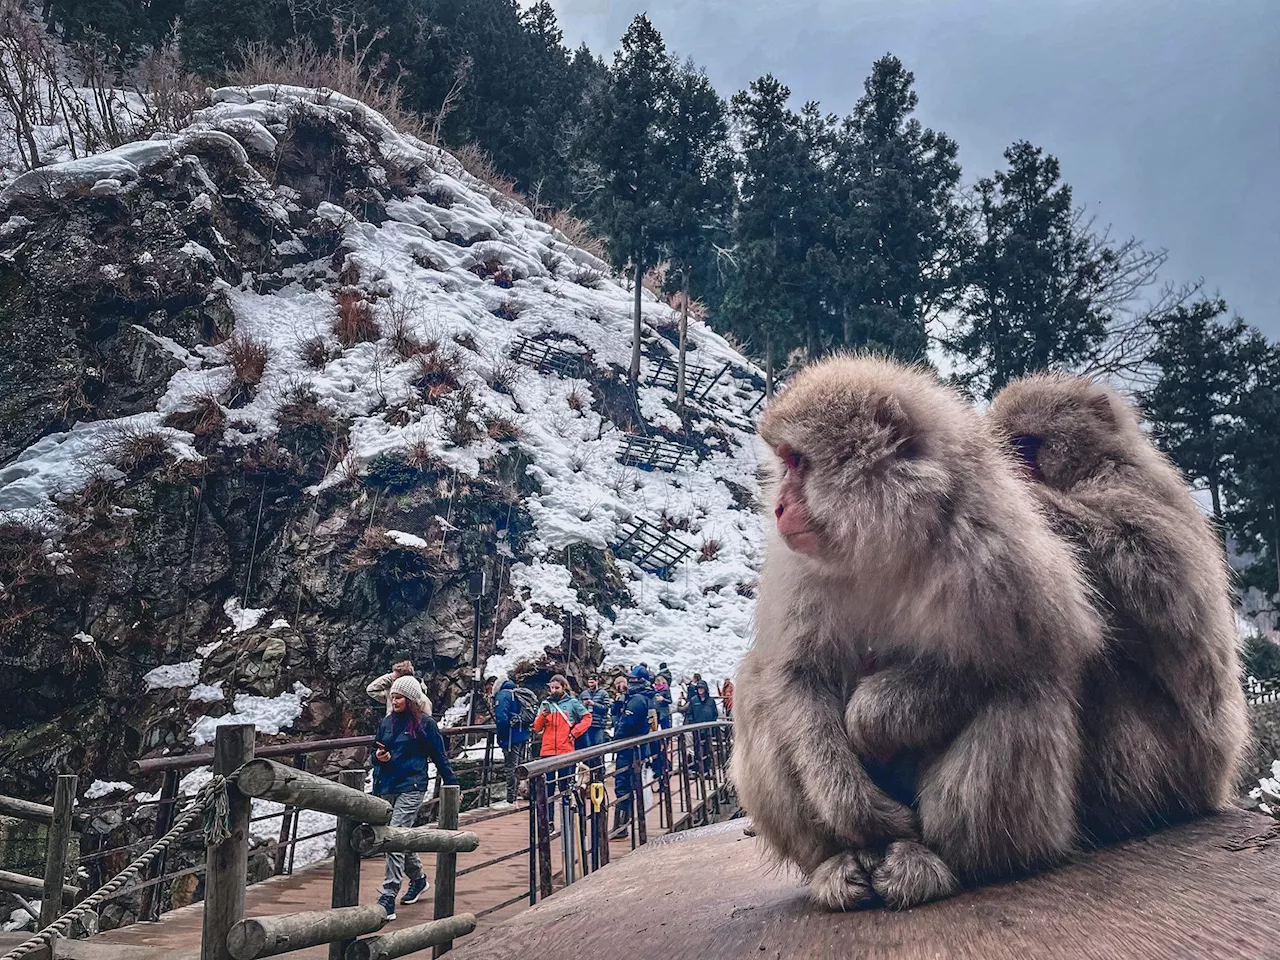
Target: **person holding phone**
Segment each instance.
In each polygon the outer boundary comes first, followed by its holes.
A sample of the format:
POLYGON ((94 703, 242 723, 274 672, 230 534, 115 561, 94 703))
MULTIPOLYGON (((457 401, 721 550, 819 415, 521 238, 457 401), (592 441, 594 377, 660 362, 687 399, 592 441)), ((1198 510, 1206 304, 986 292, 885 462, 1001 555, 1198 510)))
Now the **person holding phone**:
MULTIPOLYGON (((592 714, 577 697, 570 693, 567 679, 563 675, 557 674, 550 679, 548 686, 548 698, 541 702, 532 729, 542 734, 540 757, 555 756, 572 753, 575 749, 575 741, 589 729, 592 723, 592 714)), ((569 765, 548 776, 548 794, 557 794, 570 787, 573 777, 573 764, 569 765)), ((555 807, 553 803, 550 809, 553 823, 555 807)))
MULTIPOLYGON (((426 694, 414 676, 399 676, 389 687, 390 712, 379 725, 374 751, 374 793, 392 804, 391 826, 413 826, 428 784, 427 763, 434 764, 444 784, 457 784, 457 778, 449 761, 447 749, 436 722, 430 714, 426 694)), ((417 853, 386 853, 383 891, 378 901, 386 911, 389 920, 395 920, 396 899, 406 872, 410 882, 401 904, 409 905, 417 902, 429 885, 417 853)))

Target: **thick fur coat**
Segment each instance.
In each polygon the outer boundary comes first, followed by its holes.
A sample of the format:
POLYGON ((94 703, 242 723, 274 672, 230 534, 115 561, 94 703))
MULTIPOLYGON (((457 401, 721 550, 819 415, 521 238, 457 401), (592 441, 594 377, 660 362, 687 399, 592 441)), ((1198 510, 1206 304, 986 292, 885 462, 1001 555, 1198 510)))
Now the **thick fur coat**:
MULTIPOLYGON (((760 839, 811 879, 815 899, 831 908, 848 908, 875 893, 896 907, 948 894, 962 881, 997 876, 1062 857, 1075 842, 1081 754, 1077 696, 1082 670, 1101 649, 1101 623, 1069 546, 1051 532, 1026 491, 1012 457, 967 402, 927 372, 868 357, 836 357, 807 368, 767 410, 758 431, 769 447, 803 463, 805 500, 826 545, 820 556, 795 553, 775 532, 770 540, 759 586, 754 640, 737 677, 733 777, 760 839), (877 786, 863 761, 891 760, 911 756, 916 780, 915 812, 877 786)), ((774 496, 764 498, 772 512, 785 464, 773 456, 774 496)))
POLYGON ((1011 383, 995 399, 987 419, 1004 439, 1026 453, 1031 482, 1026 484, 1058 533, 1075 545, 1085 571, 1099 595, 1107 629, 1105 654, 1090 662, 1082 690, 1084 746, 1081 827, 1087 840, 1101 843, 1189 816, 1224 809, 1232 799, 1249 734, 1226 561, 1221 540, 1191 496, 1179 472, 1143 433, 1135 412, 1113 389, 1080 377, 1037 374, 1011 383))

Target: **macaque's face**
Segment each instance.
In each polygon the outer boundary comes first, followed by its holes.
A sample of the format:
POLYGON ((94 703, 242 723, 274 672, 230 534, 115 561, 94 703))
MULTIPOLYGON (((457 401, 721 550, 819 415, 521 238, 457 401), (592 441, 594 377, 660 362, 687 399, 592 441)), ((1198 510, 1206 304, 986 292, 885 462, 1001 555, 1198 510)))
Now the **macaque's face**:
POLYGON ((805 554, 819 554, 822 550, 822 535, 820 526, 811 515, 805 499, 805 476, 809 468, 808 460, 789 445, 783 443, 776 452, 784 465, 784 472, 774 512, 778 531, 792 551, 805 554))
POLYGON ((1060 490, 1068 490, 1097 472, 1107 460, 1124 459, 1125 433, 1129 426, 1123 409, 1115 404, 1112 396, 1076 378, 1037 376, 1015 382, 998 396, 992 406, 991 415, 998 429, 1004 436, 1016 460, 1029 478, 1060 490))

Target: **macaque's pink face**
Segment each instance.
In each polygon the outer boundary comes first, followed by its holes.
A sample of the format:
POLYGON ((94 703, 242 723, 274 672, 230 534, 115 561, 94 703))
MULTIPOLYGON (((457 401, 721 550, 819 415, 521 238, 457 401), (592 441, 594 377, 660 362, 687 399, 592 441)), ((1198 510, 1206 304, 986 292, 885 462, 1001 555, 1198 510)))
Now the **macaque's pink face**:
POLYGON ((803 456, 788 445, 780 445, 776 452, 784 463, 785 471, 774 512, 778 531, 792 551, 803 554, 816 555, 822 552, 823 542, 820 528, 810 514, 805 498, 804 487, 809 464, 803 456))

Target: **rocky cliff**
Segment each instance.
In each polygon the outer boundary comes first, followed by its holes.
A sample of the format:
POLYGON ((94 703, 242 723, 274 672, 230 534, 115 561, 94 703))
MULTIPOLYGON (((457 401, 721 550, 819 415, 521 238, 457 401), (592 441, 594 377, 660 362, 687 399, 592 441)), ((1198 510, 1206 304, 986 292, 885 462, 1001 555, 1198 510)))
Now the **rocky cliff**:
POLYGON ((0 195, 0 543, 0 792, 39 797, 58 771, 123 782, 128 759, 190 749, 231 716, 295 736, 363 733, 372 718, 362 688, 401 649, 418 661, 439 714, 459 704, 469 688, 473 614, 468 575, 487 569, 479 628, 488 673, 502 674, 521 664, 582 674, 604 661, 667 660, 675 670, 724 677, 744 650, 761 525, 751 511, 756 469, 749 413, 764 386, 758 371, 709 330, 694 324, 688 354, 696 390, 681 412, 671 388, 676 314, 645 292, 643 386, 629 390, 630 299, 605 266, 507 196, 469 175, 447 152, 399 133, 367 106, 329 93, 268 87, 218 90, 186 131, 18 176, 0 195))

